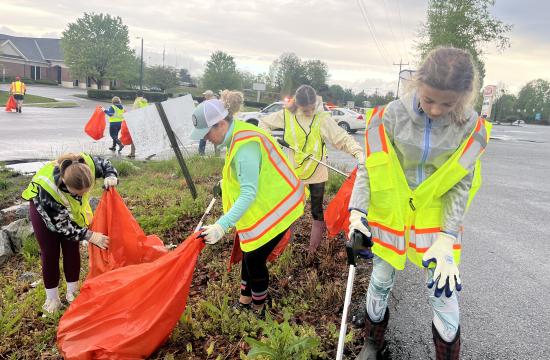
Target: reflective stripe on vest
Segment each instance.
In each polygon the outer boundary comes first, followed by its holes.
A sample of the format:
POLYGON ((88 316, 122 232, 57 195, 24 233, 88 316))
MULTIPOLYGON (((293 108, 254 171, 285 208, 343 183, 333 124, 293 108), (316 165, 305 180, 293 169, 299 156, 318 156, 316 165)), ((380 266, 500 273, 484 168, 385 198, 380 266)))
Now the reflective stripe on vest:
POLYGON ((239 194, 239 185, 236 177, 231 169, 231 162, 235 154, 242 145, 249 142, 258 142, 262 156, 262 161, 258 183, 258 193, 254 201, 236 224, 237 231, 240 241, 241 249, 246 252, 255 250, 289 227, 298 218, 303 214, 305 198, 305 189, 303 183, 297 176, 286 158, 271 136, 252 125, 236 120, 231 145, 226 155, 226 162, 223 173, 222 189, 222 197, 225 213, 229 210, 239 194))
MULTIPOLYGON (((71 220, 81 227, 87 227, 91 222, 93 215, 89 202, 90 193, 83 194, 81 201, 77 200, 69 194, 59 189, 54 180, 53 173, 56 166, 56 162, 49 162, 34 175, 31 182, 22 194, 22 197, 26 200, 30 200, 38 195, 38 185, 51 195, 54 200, 68 209, 71 220)), ((91 171, 92 179, 95 179, 95 165, 92 158, 84 153, 81 154, 91 171)))
POLYGON ((121 122, 125 119, 123 119, 124 115, 124 109, 117 108, 119 107, 115 105, 111 105, 114 110, 113 116, 109 117, 109 122, 121 122))
POLYGON ((294 160, 295 164, 294 169, 301 179, 308 179, 313 175, 319 164, 307 158, 311 156, 321 161, 324 157, 326 147, 321 135, 320 129, 322 118, 327 115, 323 112, 319 112, 315 114, 310 126, 309 132, 302 128, 297 119, 295 114, 292 114, 289 110, 283 109, 284 121, 284 130, 283 139, 294 149, 299 150, 294 152, 294 160))
MULTIPOLYGON (((432 245, 441 230, 442 212, 443 204, 440 198, 475 167, 468 207, 481 182, 479 157, 485 149, 489 138, 491 125, 483 119, 478 119, 474 130, 449 159, 427 179, 414 190, 409 187, 400 163, 386 134, 382 119, 383 112, 379 112, 377 116, 373 116, 367 124, 365 138, 367 159, 365 164, 368 170, 371 186, 371 201, 367 218, 371 227, 374 243, 373 252, 378 255, 398 269, 403 269, 407 255, 412 262, 421 267, 422 254, 432 245)), ((461 230, 453 247, 456 262, 459 263, 462 237, 461 230)))

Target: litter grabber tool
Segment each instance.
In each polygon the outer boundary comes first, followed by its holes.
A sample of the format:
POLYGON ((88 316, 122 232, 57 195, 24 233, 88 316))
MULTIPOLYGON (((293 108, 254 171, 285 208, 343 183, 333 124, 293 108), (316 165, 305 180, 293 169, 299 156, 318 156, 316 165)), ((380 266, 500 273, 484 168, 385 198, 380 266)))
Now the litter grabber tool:
POLYGON ((341 360, 343 357, 344 346, 347 328, 347 320, 353 288, 356 268, 356 260, 359 255, 359 252, 370 249, 373 245, 371 237, 368 237, 359 231, 355 230, 352 234, 350 239, 346 243, 346 248, 347 260, 349 267, 343 311, 339 336, 337 351, 336 360, 341 360))
MULTIPOLYGON (((206 217, 210 212, 213 206, 216 201, 216 197, 213 197, 202 216, 197 226, 195 227, 194 232, 196 232, 202 227, 204 220, 206 217)), ((168 249, 172 249, 177 247, 179 245, 172 244, 166 245, 167 250, 168 249)))
MULTIPOLYGON (((347 178, 349 175, 323 161, 317 159, 312 156, 312 154, 310 154, 303 160, 308 160, 306 159, 312 160, 343 176, 347 178)), ((282 146, 289 149, 294 151, 295 152, 304 154, 304 152, 303 152, 298 149, 291 147, 285 140, 281 138, 277 138, 278 143, 282 146)))

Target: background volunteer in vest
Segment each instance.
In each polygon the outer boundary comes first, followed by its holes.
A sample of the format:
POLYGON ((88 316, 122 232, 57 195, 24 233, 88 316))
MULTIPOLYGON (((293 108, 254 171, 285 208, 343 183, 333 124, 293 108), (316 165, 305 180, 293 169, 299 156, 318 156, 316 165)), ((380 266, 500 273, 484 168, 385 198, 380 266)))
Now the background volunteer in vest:
MULTIPOLYGON (((395 280, 397 263, 401 262, 397 269, 403 269, 406 259, 418 266, 430 267, 427 271, 427 295, 433 310, 432 330, 437 359, 458 359, 460 350, 459 308, 456 291, 461 289, 456 250, 460 248, 461 227, 469 199, 474 175, 480 176, 477 165, 482 149, 476 152, 466 170, 461 167, 456 181, 446 185, 451 189, 440 195, 429 193, 425 208, 414 207, 415 202, 407 197, 402 208, 393 201, 384 209, 380 202, 388 198, 388 194, 396 193, 399 181, 406 178, 405 188, 409 191, 417 190, 425 181, 441 179, 441 183, 454 174, 436 172, 448 164, 457 165, 450 158, 455 154, 462 154, 463 146, 475 133, 476 125, 485 123, 477 117, 472 105, 478 90, 476 71, 471 56, 465 51, 453 48, 438 48, 429 53, 419 68, 405 96, 388 104, 382 116, 374 114, 368 125, 366 138, 370 148, 366 155, 366 166, 360 166, 350 202, 350 232, 357 230, 373 238, 374 265, 366 297, 365 312, 359 315, 356 325, 365 326, 365 345, 357 359, 374 359, 387 350, 384 335, 389 318, 388 299, 395 280), (385 150, 377 150, 375 141, 371 142, 371 136, 380 138, 378 124, 382 124, 390 144, 384 141, 389 150, 392 169, 398 168, 404 176, 392 178, 377 172, 379 168, 384 168, 384 161, 378 161, 378 169, 369 160, 381 160, 371 153, 377 151, 380 156, 385 150), (404 209, 415 215, 414 226, 409 238, 389 232, 393 219, 387 222, 370 220, 382 211, 389 212, 388 218, 407 217, 396 209, 404 209), (423 233, 419 228, 421 213, 425 209, 431 210, 440 201, 441 207, 436 214, 422 215, 422 219, 435 218, 439 225, 431 229, 432 233, 423 233), (403 251, 399 253, 385 242, 401 236, 403 251), (421 239, 429 239, 425 245, 420 244, 421 239)), ((489 137, 486 132, 480 142, 485 144, 489 137)), ((455 174, 458 168, 450 168, 455 174)))
POLYGON ((11 83, 10 91, 10 95, 14 95, 13 96, 17 104, 16 111, 16 112, 21 113, 22 111, 22 107, 24 99, 24 96, 26 92, 26 88, 25 84, 21 81, 19 76, 16 76, 15 81, 11 83))
POLYGON ((91 222, 92 213, 89 203, 89 194, 97 178, 104 178, 103 184, 105 188, 117 186, 117 173, 109 161, 83 153, 79 154, 68 153, 47 164, 36 173, 27 189, 23 192, 22 197, 30 202, 30 217, 36 238, 41 250, 41 259, 43 279, 46 290, 46 300, 43 308, 45 312, 52 313, 60 309, 62 305, 59 297, 58 286, 60 277, 59 262, 61 249, 63 253, 63 268, 67 285, 66 299, 69 303, 73 301, 77 290, 80 270, 80 263, 79 242, 86 240, 102 249, 106 249, 109 244, 109 238, 101 233, 89 231, 88 226, 91 222))
POLYGON ((239 244, 243 254, 241 276, 240 297, 237 306, 246 309, 251 308, 259 314, 263 313, 268 290, 269 278, 266 262, 269 255, 283 237, 293 222, 303 214, 304 198, 304 187, 275 141, 271 136, 254 126, 233 118, 233 114, 239 111, 243 98, 241 93, 223 91, 221 100, 213 99, 205 101, 198 105, 193 114, 194 129, 190 138, 197 140, 203 138, 217 145, 225 145, 227 149, 222 181, 222 198, 225 214, 213 224, 204 227, 203 232, 206 243, 211 245, 217 243, 231 227, 236 226, 239 244), (281 207, 276 207, 286 214, 284 219, 268 217, 269 230, 259 237, 247 241, 246 237, 250 231, 258 231, 258 224, 265 225, 264 216, 281 203, 286 204, 286 194, 280 190, 288 186, 289 199, 294 199, 296 194, 301 195, 293 208, 287 211, 281 207), (295 182, 296 188, 292 190, 277 170, 286 171, 290 181, 295 182), (271 161, 265 149, 272 149, 271 155, 278 158, 271 161), (247 136, 241 139, 239 133, 245 132, 247 136), (273 166, 272 161, 278 161, 278 167, 273 166), (224 101, 229 110, 224 107, 224 101))
MULTIPOLYGON (((132 110, 134 110, 142 108, 148 106, 148 101, 144 96, 143 92, 140 90, 141 91, 137 91, 135 100, 132 107, 132 110)), ((130 153, 127 158, 135 158, 135 146, 132 138, 132 142, 130 145, 130 153)))
POLYGON ((112 105, 108 110, 103 109, 105 113, 109 118, 109 132, 111 139, 112 137, 113 145, 108 149, 115 152, 117 144, 119 147, 118 152, 120 153, 124 147, 124 146, 118 137, 121 128, 124 115, 124 110, 123 106, 119 97, 116 96, 112 98, 112 105))
POLYGON ((310 237, 309 252, 315 252, 323 237, 326 229, 323 211, 323 201, 325 184, 328 179, 328 171, 326 167, 312 160, 303 160, 310 154, 318 160, 326 161, 327 152, 325 143, 328 142, 338 149, 346 152, 354 157, 361 163, 363 162, 363 151, 360 145, 332 119, 329 113, 324 111, 322 100, 310 85, 302 85, 297 89, 293 98, 287 108, 260 119, 259 127, 266 130, 284 129, 284 140, 293 148, 300 151, 289 151, 288 156, 298 175, 309 186, 311 197, 311 209, 313 221, 310 237))

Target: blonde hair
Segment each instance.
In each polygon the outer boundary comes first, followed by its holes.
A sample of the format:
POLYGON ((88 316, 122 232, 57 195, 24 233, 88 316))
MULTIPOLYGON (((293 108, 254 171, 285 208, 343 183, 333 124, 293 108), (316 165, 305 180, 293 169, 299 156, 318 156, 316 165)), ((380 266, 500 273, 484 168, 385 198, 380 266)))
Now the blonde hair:
POLYGON ((62 181, 67 186, 76 190, 81 190, 91 188, 94 180, 92 177, 92 173, 90 168, 84 159, 80 154, 66 153, 57 158, 57 164, 60 170, 60 177, 57 185, 60 186, 62 181))
POLYGON ((118 96, 114 96, 112 99, 112 103, 115 104, 121 104, 121 101, 119 97, 118 96))
POLYGON ((460 96, 454 109, 450 114, 453 121, 459 124, 467 123, 466 110, 473 108, 473 104, 477 95, 478 85, 478 74, 471 55, 466 51, 461 49, 450 47, 439 47, 429 52, 416 72, 410 85, 410 90, 417 90, 422 85, 427 85, 438 90, 449 91, 456 92, 460 96))
POLYGON ((232 91, 225 89, 220 94, 220 99, 224 104, 225 107, 228 111, 230 116, 232 116, 240 111, 244 101, 244 96, 242 92, 238 91, 232 91))

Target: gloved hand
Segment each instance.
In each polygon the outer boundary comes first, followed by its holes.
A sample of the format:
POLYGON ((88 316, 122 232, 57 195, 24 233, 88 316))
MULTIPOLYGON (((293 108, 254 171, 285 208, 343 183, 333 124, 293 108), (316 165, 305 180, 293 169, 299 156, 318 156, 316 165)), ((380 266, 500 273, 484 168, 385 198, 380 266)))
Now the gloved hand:
POLYGON ((221 199, 222 193, 222 180, 221 180, 215 184, 212 191, 214 196, 215 197, 220 197, 221 199))
POLYGON ((204 226, 203 230, 201 234, 202 235, 204 236, 205 242, 206 244, 211 245, 215 244, 216 243, 220 240, 221 240, 225 233, 225 231, 221 225, 216 223, 215 224, 204 226))
POLYGON ((349 219, 350 223, 348 237, 350 239, 352 238, 352 234, 355 229, 359 231, 369 238, 372 236, 367 220, 366 215, 359 211, 355 210, 351 210, 349 219))
POLYGON ((110 187, 114 187, 118 184, 118 180, 117 177, 113 176, 109 176, 104 179, 104 187, 105 189, 109 189, 110 187))
POLYGON ((108 248, 109 244, 109 237, 98 232, 92 232, 92 234, 89 240, 89 242, 104 250, 108 248))
POLYGON ((428 287, 431 289, 437 281, 437 284, 434 293, 435 297, 440 297, 444 290, 447 297, 451 297, 454 290, 461 291, 461 281, 458 268, 454 261, 453 250, 453 245, 456 239, 452 235, 440 232, 436 240, 423 256, 423 266, 427 268, 432 261, 437 263, 432 279, 429 279, 428 287))
POLYGON ((356 158, 359 165, 364 165, 365 163, 365 157, 363 152, 360 152, 354 155, 355 159, 356 158))

